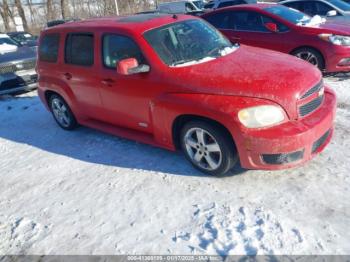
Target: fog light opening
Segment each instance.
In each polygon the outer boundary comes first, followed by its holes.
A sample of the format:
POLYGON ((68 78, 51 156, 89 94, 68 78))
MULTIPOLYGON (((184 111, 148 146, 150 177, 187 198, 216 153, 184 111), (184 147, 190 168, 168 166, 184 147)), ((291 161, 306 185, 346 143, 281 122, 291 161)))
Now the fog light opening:
POLYGON ((350 66, 350 58, 344 58, 337 64, 340 66, 350 66))

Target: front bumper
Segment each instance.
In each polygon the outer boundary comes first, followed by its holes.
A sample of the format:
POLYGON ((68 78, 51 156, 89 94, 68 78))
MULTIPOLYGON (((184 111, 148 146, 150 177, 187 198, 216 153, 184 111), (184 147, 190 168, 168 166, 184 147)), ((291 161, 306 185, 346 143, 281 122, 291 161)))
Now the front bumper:
POLYGON ((345 63, 347 64, 342 65, 341 61, 345 59, 350 59, 350 47, 338 46, 333 45, 332 48, 329 48, 326 55, 326 72, 332 73, 333 72, 350 72, 350 63, 345 63))
POLYGON ((334 122, 336 107, 336 97, 334 92, 327 88, 325 94, 325 98, 322 106, 308 116, 297 121, 291 121, 271 128, 256 130, 246 130, 241 133, 241 137, 236 138, 236 145, 240 156, 241 166, 248 169, 257 169, 270 170, 290 168, 301 164, 309 160, 323 150, 330 141, 333 134, 334 122))
POLYGON ((0 76, 0 95, 9 94, 18 92, 23 91, 29 91, 37 88, 37 75, 34 69, 30 70, 27 70, 19 72, 2 74, 0 76))

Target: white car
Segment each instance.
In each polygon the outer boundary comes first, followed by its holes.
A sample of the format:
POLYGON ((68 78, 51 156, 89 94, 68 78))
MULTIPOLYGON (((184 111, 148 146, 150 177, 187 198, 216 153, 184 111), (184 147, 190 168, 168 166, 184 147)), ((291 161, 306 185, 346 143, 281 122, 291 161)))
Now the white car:
POLYGON ((226 7, 231 6, 242 4, 254 4, 258 2, 255 0, 213 0, 204 5, 204 9, 217 9, 226 7))
POLYGON ((184 13, 182 14, 188 13, 192 13, 201 12, 204 5, 203 1, 199 0, 184 0, 182 1, 169 2, 159 3, 158 6, 157 11, 165 13, 177 14, 184 13))

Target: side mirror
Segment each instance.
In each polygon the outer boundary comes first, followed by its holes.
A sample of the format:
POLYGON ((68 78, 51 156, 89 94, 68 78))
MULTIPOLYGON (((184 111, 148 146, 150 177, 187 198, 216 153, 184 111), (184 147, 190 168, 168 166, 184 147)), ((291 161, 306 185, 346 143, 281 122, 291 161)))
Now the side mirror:
POLYGON ((125 75, 129 75, 133 74, 149 72, 150 71, 150 67, 147 65, 139 65, 137 60, 134 58, 127 58, 129 59, 124 59, 119 61, 117 64, 117 70, 118 74, 125 75))
POLYGON ((267 29, 272 32, 278 32, 278 29, 277 24, 270 22, 264 24, 267 29))
POLYGON ((337 16, 337 11, 335 10, 331 10, 327 12, 326 16, 328 17, 337 16))

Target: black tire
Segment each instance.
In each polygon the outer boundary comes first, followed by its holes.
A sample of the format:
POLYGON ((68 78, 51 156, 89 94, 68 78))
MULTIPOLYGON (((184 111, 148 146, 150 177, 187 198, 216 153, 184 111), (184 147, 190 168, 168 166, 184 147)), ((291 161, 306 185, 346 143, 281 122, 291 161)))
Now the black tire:
POLYGON ((56 94, 52 94, 49 98, 49 106, 53 116, 56 122, 62 129, 67 130, 71 130, 75 129, 78 125, 76 119, 69 106, 62 97, 56 94), (61 103, 65 108, 66 109, 64 115, 66 117, 64 118, 70 120, 68 121, 61 122, 59 118, 55 112, 56 106, 55 108, 55 103, 57 103, 57 102, 61 103))
POLYGON ((324 71, 325 67, 325 62, 323 57, 321 53, 318 51, 312 48, 308 48, 306 47, 304 48, 300 48, 292 52, 291 54, 312 64, 316 66, 322 71, 324 71), (307 54, 310 54, 314 57, 312 57, 309 62, 307 54))
MULTIPOLYGON (((220 176, 224 175, 237 163, 238 159, 238 155, 234 145, 228 134, 219 126, 212 124, 209 122, 198 120, 197 120, 186 123, 182 129, 180 135, 181 143, 181 147, 186 157, 196 169, 200 170, 200 171, 213 176, 220 176), (205 145, 210 146, 214 144, 219 146, 221 153, 216 152, 212 152, 206 151, 206 147, 201 146, 203 152, 196 148, 189 145, 186 141, 188 137, 192 140, 192 136, 187 136, 197 129, 201 129, 205 131, 204 134, 205 145), (213 160, 217 160, 218 164, 217 168, 209 170, 210 166, 207 160, 208 154, 213 160), (193 157, 198 153, 202 154, 202 158, 201 162, 196 162, 193 157), (207 167, 203 166, 207 161, 207 167), (221 157, 216 156, 220 154, 221 157), (217 159, 222 159, 220 161, 217 159)), ((199 143, 196 144, 200 146, 199 143)))

